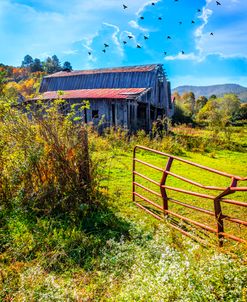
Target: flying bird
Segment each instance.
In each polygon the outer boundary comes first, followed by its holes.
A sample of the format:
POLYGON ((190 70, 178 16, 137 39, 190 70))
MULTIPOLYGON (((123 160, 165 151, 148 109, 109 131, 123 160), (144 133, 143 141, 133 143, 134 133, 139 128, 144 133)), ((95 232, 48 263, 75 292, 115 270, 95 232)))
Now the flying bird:
POLYGON ((179 21, 179 24, 182 25, 182 21, 179 21))
POLYGON ((123 3, 123 8, 126 9, 128 7, 124 4, 123 3))
POLYGON ((138 44, 137 43, 137 48, 141 48, 142 47, 138 44))
POLYGON ((145 35, 144 34, 144 38, 145 40, 149 39, 149 37, 145 35))
POLYGON ((201 9, 197 9, 197 12, 201 12, 201 9))
POLYGON ((144 20, 144 17, 142 16, 139 18, 142 20, 144 20))
POLYGON ((127 44, 127 42, 125 41, 123 41, 123 44, 127 44))
POLYGON ((181 51, 182 54, 185 54, 184 51, 181 51))
POLYGON ((213 36, 215 34, 212 32, 209 34, 213 36))
POLYGON ((130 35, 129 36, 128 34, 128 38, 131 39, 134 37, 130 35))
POLYGON ((89 52, 88 51, 88 55, 91 55, 93 53, 89 52))
POLYGON ((105 43, 104 44, 105 48, 109 47, 109 45, 105 43))
POLYGON ((156 4, 153 2, 150 4, 153 6, 156 4))
POLYGON ((167 36, 167 39, 171 39, 171 37, 169 36, 167 36))
POLYGON ((162 20, 162 17, 158 17, 158 20, 162 20))
POLYGON ((218 5, 220 5, 222 4, 218 1, 216 1, 217 6, 218 5))
POLYGON ((193 24, 195 24, 195 21, 193 20, 190 22, 193 24))
POLYGON ((167 52, 164 52, 164 55, 167 55, 167 52))
POLYGON ((105 53, 107 51, 104 49, 101 51, 105 53))

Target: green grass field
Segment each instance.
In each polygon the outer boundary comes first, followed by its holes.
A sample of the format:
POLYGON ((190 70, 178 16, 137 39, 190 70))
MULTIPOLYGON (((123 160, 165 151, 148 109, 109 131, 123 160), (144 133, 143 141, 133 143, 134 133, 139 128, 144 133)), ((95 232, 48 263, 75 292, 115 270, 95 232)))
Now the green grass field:
MULTIPOLYGON (((59 217, 37 216, 15 209, 10 212, 1 212, 0 237, 0 301, 184 301, 247 301, 247 270, 246 245, 235 243, 226 243, 225 247, 220 249, 217 245, 204 247, 173 229, 165 222, 160 222, 137 207, 132 201, 132 150, 135 143, 151 145, 145 137, 134 139, 127 143, 120 137, 99 137, 91 134, 90 139, 91 143, 92 159, 96 162, 100 181, 101 202, 103 206, 88 212, 85 209, 85 216, 79 217, 63 216, 59 217)), ((181 156, 185 159, 236 175, 247 176, 247 156, 245 152, 225 150, 215 150, 208 152, 191 152, 182 148, 181 156)), ((202 172, 182 164, 174 164, 172 171, 186 177, 207 185, 227 186, 230 182, 211 174, 202 172)), ((215 227, 214 219, 169 203, 169 208, 215 227)), ((212 210, 212 201, 195 198, 188 199, 173 193, 172 197, 212 210)), ((163 168, 167 163, 159 156, 151 155, 145 152, 140 152, 137 157, 163 168)), ((138 164, 137 170, 155 180, 160 181, 160 173, 138 164)), ((246 208, 240 209, 226 206, 224 210, 239 218, 246 219, 246 208)), ((173 150, 170 142, 153 142, 153 146, 165 152, 173 150)), ((227 230, 247 239, 245 227, 234 228, 226 223, 227 230)), ((191 185, 185 184, 178 180, 167 179, 169 185, 192 189, 191 185)), ((234 132, 234 141, 246 146, 246 136, 234 132)), ((246 195, 237 194, 236 199, 246 201, 246 195)), ((151 189, 158 189, 151 185, 151 189)), ((150 194, 144 195, 151 198, 150 194)))
MULTIPOLYGON (((133 207, 132 201, 132 153, 119 150, 114 152, 109 158, 108 162, 108 166, 110 176, 106 184, 112 194, 119 194, 118 205, 121 211, 124 210, 128 213, 128 209, 133 207)), ((213 158, 209 155, 187 152, 183 158, 234 175, 245 176, 247 172, 247 157, 245 153, 225 151, 218 151, 213 158)), ((174 161, 171 172, 208 186, 228 187, 231 182, 230 178, 223 177, 177 161, 174 161)), ((193 210, 179 206, 170 202, 169 209, 187 217, 206 224, 214 228, 216 227, 215 218, 193 210)), ((168 191, 168 197, 200 207, 214 212, 213 201, 172 191, 168 191)), ((168 177, 166 185, 210 195, 217 196, 217 191, 204 190, 175 178, 168 177)), ((165 167, 167 162, 167 158, 141 150, 137 154, 137 158, 161 168, 165 167)), ((246 219, 247 215, 247 209, 228 204, 222 204, 222 209, 224 214, 233 216, 240 219, 246 219)), ((137 162, 136 165, 136 170, 140 173, 158 182, 161 180, 162 173, 137 162)), ((247 239, 246 227, 225 221, 225 231, 247 239)), ((136 186, 136 191, 142 195, 162 206, 162 202, 160 198, 136 186)), ((159 188, 155 185, 136 175, 136 181, 154 191, 159 193, 159 188)), ((227 198, 234 199, 240 201, 247 201, 247 192, 239 192, 227 198)), ((150 216, 138 209, 142 216, 147 216, 150 220, 150 216)), ((239 182, 239 186, 246 186, 243 182, 239 182)), ((104 159, 107 155, 102 152, 102 156, 104 159)), ((137 197, 136 200, 142 200, 137 197)), ((142 202, 143 205, 149 205, 142 202)))

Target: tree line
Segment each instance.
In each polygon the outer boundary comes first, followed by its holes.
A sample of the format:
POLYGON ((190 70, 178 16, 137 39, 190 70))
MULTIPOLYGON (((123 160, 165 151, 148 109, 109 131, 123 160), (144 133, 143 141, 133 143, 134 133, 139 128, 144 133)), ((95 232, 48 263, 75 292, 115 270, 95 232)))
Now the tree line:
POLYGON ((26 68, 31 72, 45 72, 48 74, 50 74, 61 71, 72 71, 72 66, 70 62, 66 61, 61 65, 60 61, 56 55, 54 55, 51 57, 47 57, 47 59, 46 60, 42 62, 39 58, 34 58, 33 60, 32 56, 31 56, 27 54, 24 58, 21 65, 22 68, 26 68))
POLYGON ((193 92, 187 92, 181 95, 176 92, 172 95, 175 97, 175 110, 173 118, 173 122, 179 124, 185 123, 186 124, 194 124, 216 128, 222 129, 226 127, 239 121, 247 120, 247 103, 241 103, 237 95, 229 93, 224 95, 223 97, 217 97, 216 95, 212 95, 209 99, 204 96, 201 96, 196 99, 193 92))
POLYGON ((26 98, 33 97, 38 94, 40 84, 42 79, 44 75, 50 74, 61 71, 72 71, 72 67, 70 62, 66 61, 62 64, 56 55, 48 58, 42 62, 40 59, 36 58, 33 59, 30 55, 26 55, 23 60, 20 67, 9 66, 0 63, 0 98, 13 99, 18 99, 21 95, 26 98))

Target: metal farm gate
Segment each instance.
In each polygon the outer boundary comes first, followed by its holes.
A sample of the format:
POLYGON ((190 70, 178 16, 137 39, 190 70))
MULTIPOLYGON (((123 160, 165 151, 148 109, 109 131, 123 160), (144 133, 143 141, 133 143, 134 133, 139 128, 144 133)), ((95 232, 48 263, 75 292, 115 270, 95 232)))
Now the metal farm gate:
MULTIPOLYGON (((238 242, 247 243, 246 239, 247 231, 246 227, 247 207, 246 197, 247 189, 246 183, 247 179, 226 173, 174 156, 142 146, 137 146, 134 148, 133 161, 133 202, 139 207, 159 220, 165 220, 174 228, 186 235, 203 242, 210 237, 210 233, 216 234, 218 238, 218 243, 221 247, 227 238, 238 242), (196 170, 191 180, 188 176, 179 175, 180 170, 185 171, 189 176, 191 168, 196 170), (209 182, 209 185, 203 185, 195 180, 200 172, 200 179, 204 179, 209 182), (198 213, 211 218, 210 223, 205 223, 198 213), (215 174, 215 180, 216 186, 211 185, 212 178, 206 178, 211 174, 215 174), (242 200, 237 200, 229 199, 228 195, 234 195, 242 200), (155 154, 157 164, 149 163, 155 154), (238 218, 232 217, 232 213, 237 214, 238 218), (231 231, 231 234, 227 232, 228 226, 231 231), (176 174, 172 171, 174 166, 176 174), (185 211, 190 211, 195 213, 189 213, 185 211), (141 159, 145 156, 145 160, 141 159)), ((206 218, 206 222, 210 221, 206 218)))

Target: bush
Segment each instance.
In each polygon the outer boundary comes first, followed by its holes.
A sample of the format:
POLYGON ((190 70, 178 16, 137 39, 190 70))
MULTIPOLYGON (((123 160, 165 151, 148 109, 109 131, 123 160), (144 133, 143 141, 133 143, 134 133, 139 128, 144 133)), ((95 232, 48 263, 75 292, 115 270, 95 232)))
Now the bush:
POLYGON ((14 106, 2 101, 0 104, 0 205, 7 207, 12 207, 19 206, 45 213, 57 212, 74 211, 78 210, 82 204, 91 204, 93 200, 94 189, 92 172, 92 164, 89 157, 88 146, 87 131, 80 121, 75 122, 75 111, 73 111, 66 117, 60 113, 62 101, 58 100, 51 104, 36 104, 29 110, 14 106))

